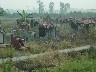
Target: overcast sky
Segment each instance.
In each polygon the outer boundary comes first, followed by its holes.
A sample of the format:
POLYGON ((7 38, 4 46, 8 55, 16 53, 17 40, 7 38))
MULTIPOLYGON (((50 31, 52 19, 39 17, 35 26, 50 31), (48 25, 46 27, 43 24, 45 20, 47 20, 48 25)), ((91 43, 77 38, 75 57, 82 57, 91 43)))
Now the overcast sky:
MULTIPOLYGON (((81 8, 86 9, 96 9, 96 0, 41 0, 44 4, 46 7, 47 9, 48 7, 49 2, 54 2, 55 4, 55 9, 59 9, 59 3, 62 2, 66 3, 70 3, 71 7, 72 8, 76 8, 83 9, 81 8)), ((0 0, 0 6, 4 8, 5 9, 26 9, 24 10, 29 9, 33 9, 33 7, 36 8, 38 8, 37 0, 0 0)))

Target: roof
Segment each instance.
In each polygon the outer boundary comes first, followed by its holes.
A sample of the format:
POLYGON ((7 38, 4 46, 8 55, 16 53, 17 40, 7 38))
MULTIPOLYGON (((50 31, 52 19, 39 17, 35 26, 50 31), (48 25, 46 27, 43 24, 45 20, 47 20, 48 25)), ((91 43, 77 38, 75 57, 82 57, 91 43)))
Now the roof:
POLYGON ((83 23, 86 24, 96 24, 94 23, 96 22, 91 19, 90 19, 83 20, 83 23))
POLYGON ((96 22, 92 19, 75 19, 74 21, 75 23, 86 24, 95 24, 96 22))

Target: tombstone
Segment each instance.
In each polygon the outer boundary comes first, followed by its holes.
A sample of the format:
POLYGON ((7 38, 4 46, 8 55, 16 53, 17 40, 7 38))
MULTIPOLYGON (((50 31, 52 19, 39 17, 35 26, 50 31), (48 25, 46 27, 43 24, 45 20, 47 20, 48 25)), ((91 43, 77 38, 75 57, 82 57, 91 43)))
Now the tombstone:
POLYGON ((11 44, 15 47, 19 49, 20 47, 19 40, 20 36, 12 36, 11 44))
POLYGON ((0 31, 2 31, 1 27, 2 28, 0 25, 0 31))
POLYGON ((46 29, 42 24, 39 28, 39 37, 45 37, 46 35, 46 29))
POLYGON ((75 30, 78 30, 78 26, 75 22, 71 22, 71 28, 75 30))
POLYGON ((36 27, 39 23, 36 21, 34 23, 34 27, 36 27))
POLYGON ((17 30, 14 30, 12 31, 13 35, 17 35, 17 30))
POLYGON ((32 19, 31 20, 30 25, 33 29, 34 25, 34 21, 36 20, 32 19))
POLYGON ((0 31, 0 44, 4 44, 4 36, 3 32, 0 31))
POLYGON ((3 32, 4 32, 4 30, 2 26, 0 24, 0 31, 3 32))
POLYGON ((5 38, 5 43, 7 44, 11 44, 12 35, 14 34, 10 33, 6 33, 5 38))
POLYGON ((28 41, 31 41, 35 39, 36 37, 36 32, 32 32, 32 33, 28 35, 28 41))
POLYGON ((56 27, 54 27, 51 31, 51 37, 54 38, 57 36, 56 29, 56 27))

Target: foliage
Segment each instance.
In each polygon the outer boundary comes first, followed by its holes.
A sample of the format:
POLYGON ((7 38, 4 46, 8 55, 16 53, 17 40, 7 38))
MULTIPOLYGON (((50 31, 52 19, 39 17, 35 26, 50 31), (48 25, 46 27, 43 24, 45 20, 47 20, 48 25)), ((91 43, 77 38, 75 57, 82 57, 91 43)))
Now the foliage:
MULTIPOLYGON (((0 67, 2 70, 2 72, 13 72, 11 71, 14 64, 13 62, 7 62, 2 64, 1 63, 0 67)), ((1 71, 0 70, 0 72, 1 72, 1 71)))
POLYGON ((20 16, 21 16, 21 20, 26 21, 27 19, 28 18, 29 18, 31 14, 26 13, 23 9, 22 13, 21 13, 17 11, 20 16))
POLYGON ((0 7, 0 16, 4 16, 5 12, 3 8, 0 7))
POLYGON ((17 62, 16 67, 21 70, 35 70, 36 69, 37 70, 38 69, 50 67, 54 67, 59 65, 61 55, 59 54, 61 53, 55 52, 49 52, 51 53, 41 56, 36 57, 38 58, 30 59, 25 61, 21 61, 17 62))
POLYGON ((39 56, 35 58, 22 61, 16 62, 12 63, 14 62, 7 62, 3 64, 0 65, 0 68, 1 72, 9 72, 7 71, 11 72, 14 71, 14 72, 18 71, 20 72, 25 71, 32 72, 30 71, 41 72, 47 72, 45 71, 52 72, 95 72, 96 70, 96 50, 95 48, 91 46, 90 49, 79 51, 75 52, 71 52, 67 54, 63 53, 60 53, 56 51, 53 51, 49 53, 42 56, 39 56))
POLYGON ((91 31, 93 37, 96 38, 96 27, 94 27, 91 31))
POLYGON ((16 52, 14 48, 9 48, 3 49, 5 48, 0 48, 0 58, 5 58, 10 57, 11 58, 15 56, 16 56, 16 52))
POLYGON ((36 2, 39 4, 39 14, 43 14, 44 12, 44 6, 43 2, 41 2, 40 0, 36 2))
POLYGON ((51 15, 54 11, 54 3, 52 2, 50 2, 49 7, 49 13, 51 13, 51 15))

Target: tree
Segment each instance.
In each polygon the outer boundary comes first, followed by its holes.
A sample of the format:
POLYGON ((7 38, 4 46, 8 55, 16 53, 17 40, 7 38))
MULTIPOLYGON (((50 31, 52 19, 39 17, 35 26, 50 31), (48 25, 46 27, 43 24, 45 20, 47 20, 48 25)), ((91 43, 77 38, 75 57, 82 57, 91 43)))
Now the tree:
POLYGON ((27 17, 28 19, 31 14, 26 13, 23 9, 22 13, 21 13, 17 11, 20 16, 21 16, 21 20, 26 21, 27 17))
POLYGON ((29 23, 30 22, 28 18, 31 17, 29 16, 33 14, 30 14, 26 13, 23 9, 22 13, 21 13, 17 11, 17 12, 21 17, 21 18, 16 20, 17 22, 17 24, 22 24, 20 23, 25 22, 29 23))
POLYGON ((43 2, 41 2, 40 0, 36 2, 39 4, 39 13, 42 14, 44 13, 44 6, 43 2))
POLYGON ((5 12, 3 8, 0 7, 0 16, 4 16, 5 12))
MULTIPOLYGON (((5 12, 3 8, 0 7, 0 16, 4 16, 5 12)), ((0 23, 1 25, 1 21, 0 19, 0 23)))
POLYGON ((68 3, 66 3, 64 7, 64 13, 67 13, 70 8, 70 4, 68 3))
POLYGON ((63 14, 64 12, 64 3, 60 2, 60 14, 63 14))
POLYGON ((49 12, 51 15, 54 11, 54 4, 55 3, 51 2, 49 4, 49 12))

